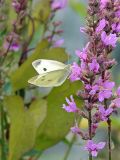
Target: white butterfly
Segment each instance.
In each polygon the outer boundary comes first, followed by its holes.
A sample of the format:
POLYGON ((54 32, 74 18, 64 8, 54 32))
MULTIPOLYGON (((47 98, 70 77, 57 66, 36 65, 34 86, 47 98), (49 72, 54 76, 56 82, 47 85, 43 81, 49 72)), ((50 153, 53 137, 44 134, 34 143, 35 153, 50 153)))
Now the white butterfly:
POLYGON ((28 80, 28 83, 41 87, 56 87, 62 85, 69 75, 71 71, 71 65, 67 65, 57 61, 51 60, 41 59, 37 59, 39 60, 35 60, 32 64, 34 68, 38 73, 39 75, 36 76, 31 78, 32 79, 28 80))

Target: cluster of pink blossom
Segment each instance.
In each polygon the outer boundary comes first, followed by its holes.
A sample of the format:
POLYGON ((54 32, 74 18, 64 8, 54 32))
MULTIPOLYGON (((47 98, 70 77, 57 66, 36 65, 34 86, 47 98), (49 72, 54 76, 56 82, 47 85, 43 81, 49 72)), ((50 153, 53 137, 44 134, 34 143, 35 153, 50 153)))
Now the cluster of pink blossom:
POLYGON ((9 35, 5 37, 4 45, 3 46, 6 51, 9 49, 9 51, 13 51, 15 52, 19 51, 21 46, 20 43, 20 37, 18 33, 21 29, 23 27, 23 23, 26 16, 26 14, 27 2, 29 1, 25 0, 13 0, 12 2, 12 6, 15 11, 17 15, 17 19, 13 22, 13 27, 11 33, 9 33, 9 35))
POLYGON ((84 108, 83 112, 79 107, 77 107, 73 97, 71 95, 70 99, 66 98, 67 105, 64 104, 63 107, 67 112, 75 112, 88 120, 89 127, 87 133, 82 131, 77 123, 71 128, 72 132, 73 132, 81 136, 84 140, 88 140, 85 148, 92 156, 96 157, 99 150, 103 149, 105 145, 105 142, 101 142, 97 144, 91 139, 96 135, 96 130, 98 127, 98 123, 102 121, 107 121, 105 122, 110 123, 110 116, 116 109, 120 107, 120 86, 114 94, 112 89, 115 87, 115 83, 111 81, 111 75, 110 70, 116 63, 115 59, 110 58, 110 54, 116 46, 120 32, 120 0, 89 0, 88 14, 87 21, 87 27, 79 29, 83 32, 88 35, 89 41, 86 46, 82 51, 76 49, 76 54, 80 60, 81 64, 74 62, 72 66, 72 72, 70 76, 70 81, 77 81, 79 80, 83 82, 84 89, 77 94, 79 96, 83 98, 84 102, 84 108))
POLYGON ((52 10, 57 10, 65 8, 67 6, 68 0, 52 0, 51 6, 52 10))

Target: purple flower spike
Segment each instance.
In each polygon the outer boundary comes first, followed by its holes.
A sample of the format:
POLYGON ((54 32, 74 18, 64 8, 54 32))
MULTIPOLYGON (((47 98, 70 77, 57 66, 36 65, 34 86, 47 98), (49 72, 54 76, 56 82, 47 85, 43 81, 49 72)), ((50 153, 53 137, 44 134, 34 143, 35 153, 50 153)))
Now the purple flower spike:
POLYGON ((106 143, 105 142, 101 142, 97 144, 92 141, 93 140, 88 140, 87 145, 86 143, 85 150, 86 150, 91 153, 91 154, 93 157, 97 157, 99 150, 103 149, 104 148, 106 143))
POLYGON ((70 101, 67 97, 66 99, 66 103, 67 101, 68 105, 63 104, 63 109, 64 109, 68 112, 77 112, 78 110, 78 109, 72 95, 70 97, 70 101))

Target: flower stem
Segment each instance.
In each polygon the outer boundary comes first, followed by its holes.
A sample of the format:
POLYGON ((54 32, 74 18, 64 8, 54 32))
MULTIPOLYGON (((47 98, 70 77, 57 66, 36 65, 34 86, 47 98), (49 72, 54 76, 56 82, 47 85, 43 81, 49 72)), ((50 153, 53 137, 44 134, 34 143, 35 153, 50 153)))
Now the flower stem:
POLYGON ((4 110, 2 105, 0 103, 1 117, 1 158, 2 160, 6 160, 6 156, 5 147, 5 143, 4 130, 4 110))
MULTIPOLYGON (((88 113, 89 113, 88 123, 89 127, 89 138, 91 141, 92 137, 92 131, 91 127, 92 123, 91 115, 91 111, 90 109, 88 113)), ((92 156, 90 152, 89 155, 89 160, 92 160, 92 156)))
POLYGON ((67 150, 63 159, 63 160, 67 160, 69 155, 74 142, 76 138, 76 135, 73 135, 73 136, 67 150))
POLYGON ((108 157, 109 155, 108 160, 109 160, 113 159, 110 157, 112 156, 111 151, 111 119, 109 117, 107 123, 108 125, 108 153, 109 151, 108 157))

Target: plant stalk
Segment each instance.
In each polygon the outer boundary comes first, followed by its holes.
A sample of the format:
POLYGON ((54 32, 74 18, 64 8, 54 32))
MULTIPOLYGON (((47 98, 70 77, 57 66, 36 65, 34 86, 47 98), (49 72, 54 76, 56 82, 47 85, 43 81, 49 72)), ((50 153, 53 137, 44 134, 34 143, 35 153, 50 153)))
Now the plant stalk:
POLYGON ((70 153, 72 147, 76 138, 76 135, 73 135, 73 136, 67 150, 63 159, 63 160, 67 160, 70 153))
MULTIPOLYGON (((90 109, 88 113, 89 113, 88 123, 89 127, 89 138, 91 141, 92 137, 92 127, 91 129, 92 122, 91 111, 90 109)), ((92 156, 90 152, 89 155, 89 160, 92 160, 92 156)))
POLYGON ((109 117, 107 122, 108 126, 108 153, 109 151, 108 156, 108 160, 111 160, 112 159, 111 146, 111 119, 109 117))
POLYGON ((6 160, 6 156, 5 147, 5 141, 4 128, 4 110, 2 105, 0 103, 1 117, 1 160, 6 160))

